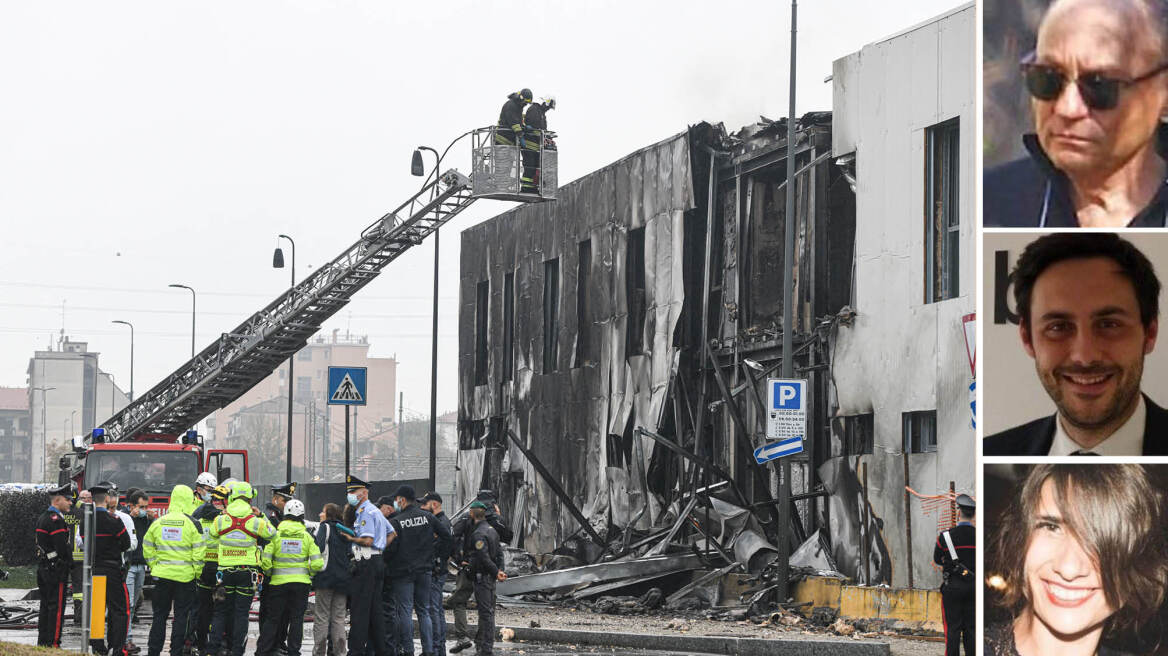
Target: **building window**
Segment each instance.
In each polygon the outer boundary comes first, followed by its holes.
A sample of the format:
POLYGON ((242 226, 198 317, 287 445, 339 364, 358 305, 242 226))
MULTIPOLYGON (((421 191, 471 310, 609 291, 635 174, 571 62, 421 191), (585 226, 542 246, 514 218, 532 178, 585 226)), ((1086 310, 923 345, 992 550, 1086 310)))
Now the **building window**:
POLYGON ((305 348, 300 350, 297 354, 297 360, 304 361, 312 361, 312 350, 309 348, 305 348))
POLYGON ((514 274, 510 272, 505 275, 503 297, 503 337, 502 378, 504 382, 512 380, 514 365, 513 331, 514 325, 514 274))
POLYGON ((577 338, 574 362, 573 367, 580 367, 593 361, 591 346, 592 317, 590 304, 591 272, 591 240, 584 240, 579 243, 578 254, 578 270, 576 290, 576 312, 577 338))
POLYGON ((636 355, 644 353, 644 328, 646 308, 645 241, 644 227, 628 231, 626 259, 626 295, 628 319, 626 334, 626 355, 636 355))
POLYGON ((308 401, 311 397, 311 376, 302 377, 298 376, 296 382, 295 399, 301 401, 308 401))
POLYGON ((935 302, 957 297, 959 293, 959 255, 960 249, 959 226, 959 152, 960 136, 958 119, 954 119, 926 129, 926 288, 925 302, 935 302))
POLYGON ((937 451, 936 426, 936 410, 902 413, 904 448, 905 452, 912 453, 931 453, 937 451))
POLYGON ((477 283, 476 296, 475 353, 474 385, 482 385, 487 383, 488 351, 488 319, 489 285, 488 280, 477 283))
POLYGON ((543 325, 543 373, 557 371, 559 319, 558 315, 559 303, 559 259, 555 258, 544 262, 543 325))
POLYGON ((844 417, 844 442, 843 447, 845 455, 861 455, 874 454, 874 413, 864 414, 844 417))

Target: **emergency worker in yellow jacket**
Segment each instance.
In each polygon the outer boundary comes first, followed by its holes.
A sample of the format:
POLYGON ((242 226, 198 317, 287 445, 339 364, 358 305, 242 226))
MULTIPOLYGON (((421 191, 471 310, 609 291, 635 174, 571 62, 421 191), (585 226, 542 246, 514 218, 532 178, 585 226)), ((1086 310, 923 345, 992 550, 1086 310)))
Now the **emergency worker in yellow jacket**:
POLYGON ((201 524, 206 545, 203 567, 196 583, 197 603, 192 622, 188 629, 189 640, 197 652, 201 652, 205 649, 207 636, 212 619, 213 603, 213 592, 217 585, 218 557, 218 541, 212 531, 214 519, 224 511, 231 491, 223 486, 215 486, 210 493, 210 500, 199 506, 191 517, 201 524))
POLYGON ((218 580, 228 594, 225 602, 215 604, 213 621, 207 643, 207 651, 218 654, 228 623, 231 627, 229 651, 234 656, 243 656, 249 621, 248 615, 257 585, 262 581, 259 540, 270 540, 276 536, 276 530, 266 518, 251 506, 251 499, 254 495, 252 487, 247 482, 235 482, 231 489, 230 500, 224 512, 215 518, 210 533, 218 542, 218 580))
POLYGON ((148 642, 148 656, 160 656, 166 636, 166 622, 173 604, 174 618, 169 651, 172 656, 180 656, 183 651, 188 620, 195 603, 195 580, 202 569, 205 546, 201 527, 189 516, 196 508, 193 492, 189 486, 179 484, 172 489, 168 511, 151 524, 143 539, 143 555, 156 582, 151 597, 153 616, 148 642))
POLYGON ((312 535, 308 533, 304 524, 305 509, 302 501, 293 499, 286 502, 283 519, 279 525, 276 538, 267 544, 261 556, 261 565, 267 576, 269 602, 272 612, 263 621, 257 647, 257 656, 268 656, 276 653, 278 635, 287 634, 287 656, 300 656, 305 612, 312 578, 324 567, 323 557, 312 535))

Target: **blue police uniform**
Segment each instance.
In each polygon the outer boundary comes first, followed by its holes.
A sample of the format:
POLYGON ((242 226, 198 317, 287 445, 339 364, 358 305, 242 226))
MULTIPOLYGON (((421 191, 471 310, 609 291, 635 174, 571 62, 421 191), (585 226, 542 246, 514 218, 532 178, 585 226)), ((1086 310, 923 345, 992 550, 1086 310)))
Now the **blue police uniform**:
MULTIPOLYGON (((358 537, 372 537, 372 545, 368 547, 355 544, 353 549, 356 571, 351 583, 351 624, 349 640, 349 656, 364 656, 370 643, 376 656, 388 655, 384 617, 379 605, 385 570, 382 554, 385 548, 388 534, 393 530, 380 512, 373 504, 366 500, 358 506, 353 528, 358 537)), ((349 481, 349 491, 368 487, 362 482, 350 476, 349 481)))

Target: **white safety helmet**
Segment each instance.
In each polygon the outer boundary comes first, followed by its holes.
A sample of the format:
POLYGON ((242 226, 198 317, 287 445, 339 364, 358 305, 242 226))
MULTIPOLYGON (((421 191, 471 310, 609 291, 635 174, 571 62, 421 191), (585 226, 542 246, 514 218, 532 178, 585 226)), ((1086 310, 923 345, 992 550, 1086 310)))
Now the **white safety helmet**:
POLYGON ((295 517, 303 519, 305 512, 305 508, 302 501, 296 499, 292 499, 287 501, 283 511, 284 517, 295 517))
POLYGON ((210 488, 217 487, 218 483, 217 477, 212 472, 207 471, 198 475, 196 482, 196 486, 204 486, 210 488))

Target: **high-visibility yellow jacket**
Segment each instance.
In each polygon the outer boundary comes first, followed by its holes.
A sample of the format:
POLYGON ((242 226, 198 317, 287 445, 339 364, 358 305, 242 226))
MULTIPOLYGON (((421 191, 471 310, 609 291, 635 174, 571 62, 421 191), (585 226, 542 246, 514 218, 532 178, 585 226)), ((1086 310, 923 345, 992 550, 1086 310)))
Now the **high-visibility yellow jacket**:
POLYGON ((276 530, 266 518, 261 515, 253 513, 250 505, 242 497, 231 501, 224 512, 216 517, 212 525, 211 535, 218 541, 218 560, 220 569, 244 566, 258 567, 260 563, 260 553, 259 540, 271 540, 276 534, 276 530))
POLYGON ((218 548, 218 541, 212 531, 214 519, 222 512, 213 506, 209 501, 199 506, 191 516, 198 521, 203 531, 206 548, 205 551, 204 562, 211 563, 217 562, 218 548))
POLYGON ((279 585, 287 583, 311 583, 311 578, 324 568, 323 557, 315 541, 301 521, 285 520, 279 524, 277 537, 267 544, 263 552, 261 566, 269 578, 271 585, 279 585))
POLYGON ((143 555, 147 562, 152 576, 179 582, 188 582, 193 580, 201 573, 205 551, 204 541, 201 527, 189 518, 188 513, 193 510, 194 500, 192 489, 185 485, 176 485, 172 491, 168 512, 152 523, 143 539, 143 555))

